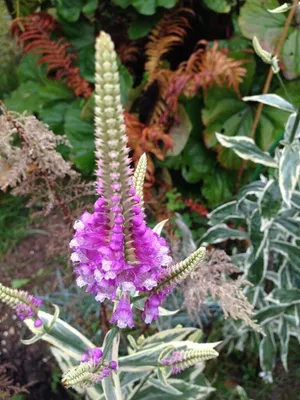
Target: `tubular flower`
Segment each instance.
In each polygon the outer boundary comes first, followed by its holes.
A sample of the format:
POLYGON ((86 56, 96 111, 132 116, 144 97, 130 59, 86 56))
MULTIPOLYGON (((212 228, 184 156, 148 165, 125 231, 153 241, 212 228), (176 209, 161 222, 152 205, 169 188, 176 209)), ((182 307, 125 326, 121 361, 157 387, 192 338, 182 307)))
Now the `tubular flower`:
POLYGON ((70 245, 73 250, 71 257, 77 277, 77 284, 81 287, 86 286, 86 291, 94 295, 97 300, 102 302, 106 299, 114 300, 118 288, 127 293, 121 300, 113 315, 111 322, 116 323, 120 327, 133 326, 130 304, 129 294, 138 291, 143 293, 152 291, 157 285, 162 272, 170 263, 171 259, 166 241, 146 225, 142 204, 141 193, 137 194, 134 185, 133 173, 123 118, 123 112, 120 97, 120 91, 117 58, 110 36, 102 31, 96 42, 95 133, 96 139, 97 177, 96 190, 99 196, 94 205, 94 213, 85 212, 74 225, 75 233, 70 245))
POLYGON ((42 300, 38 299, 24 291, 8 288, 0 283, 0 301, 8 305, 14 309, 18 317, 23 321, 29 318, 34 318, 34 327, 40 327, 43 323, 41 319, 37 317, 38 311, 42 304, 42 300))

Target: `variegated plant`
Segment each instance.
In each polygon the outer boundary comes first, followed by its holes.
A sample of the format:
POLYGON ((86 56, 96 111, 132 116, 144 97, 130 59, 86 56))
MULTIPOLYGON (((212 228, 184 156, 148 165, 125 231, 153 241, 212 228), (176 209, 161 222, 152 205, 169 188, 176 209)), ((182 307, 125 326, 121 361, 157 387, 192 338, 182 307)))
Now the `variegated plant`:
POLYGON ((182 262, 173 265, 167 242, 160 235, 163 223, 152 229, 146 225, 143 198, 143 185, 146 169, 146 157, 142 156, 135 172, 132 171, 121 105, 117 57, 112 39, 102 31, 96 42, 95 141, 97 164, 97 178, 96 189, 98 197, 92 214, 85 212, 74 224, 75 233, 70 245, 73 251, 71 258, 79 287, 83 287, 100 302, 111 301, 113 311, 110 320, 112 327, 106 335, 102 347, 98 348, 78 331, 59 318, 59 309, 55 306, 54 316, 40 310, 41 301, 25 292, 8 288, 0 284, 0 300, 13 308, 33 333, 33 337, 22 342, 29 344, 42 339, 51 344, 51 349, 63 372, 62 382, 64 386, 74 388, 88 399, 126 400, 152 399, 160 396, 167 400, 181 394, 186 399, 205 399, 213 390, 201 375, 204 361, 217 356, 216 343, 200 344, 201 330, 179 327, 161 332, 146 338, 142 336, 137 341, 128 334, 128 355, 119 357, 119 343, 123 328, 134 328, 134 308, 143 310, 142 317, 147 325, 160 316, 172 314, 161 307, 161 303, 173 288, 197 268, 205 253, 205 248, 201 247, 182 262), (186 380, 169 377, 174 374, 196 365, 196 369, 191 373, 185 371, 186 380))
MULTIPOLYGON (((278 349, 285 369, 287 369, 287 361, 289 341, 292 335, 299 339, 300 333, 300 189, 299 183, 300 161, 300 110, 286 100, 274 94, 266 94, 244 98, 245 101, 255 101, 284 110, 289 114, 283 135, 279 139, 274 156, 259 149, 253 139, 243 136, 231 137, 216 133, 216 135, 221 145, 231 149, 243 159, 259 165, 256 171, 260 172, 263 166, 268 168, 265 174, 241 189, 236 199, 215 209, 209 216, 211 227, 202 238, 202 244, 219 243, 230 240, 246 241, 247 249, 241 254, 238 249, 242 247, 236 245, 231 258, 242 270, 246 279, 253 283, 253 287, 248 290, 248 296, 256 310, 255 316, 267 335, 262 338, 256 331, 249 332, 247 325, 237 325, 232 322, 226 323, 225 330, 227 339, 234 339, 232 345, 240 349, 248 348, 249 343, 258 343, 262 371, 267 380, 272 380, 272 373, 278 349), (249 335, 254 340, 249 342, 249 335)), ((272 55, 261 54, 260 46, 255 42, 255 48, 263 60, 275 61, 272 55)))

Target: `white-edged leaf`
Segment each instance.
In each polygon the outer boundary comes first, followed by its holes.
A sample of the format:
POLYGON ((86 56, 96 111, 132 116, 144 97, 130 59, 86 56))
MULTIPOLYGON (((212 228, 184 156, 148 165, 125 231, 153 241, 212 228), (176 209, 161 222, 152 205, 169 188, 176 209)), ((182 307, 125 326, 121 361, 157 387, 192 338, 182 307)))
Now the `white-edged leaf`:
POLYGON ((153 378, 149 378, 148 381, 151 385, 160 390, 166 393, 170 394, 174 396, 178 396, 183 394, 182 392, 168 384, 166 385, 162 384, 160 380, 153 378))
POLYGON ((239 218, 236 211, 236 206, 237 202, 236 201, 232 201, 228 203, 226 203, 216 208, 210 213, 209 213, 207 217, 208 217, 210 225, 215 225, 223 222, 229 219, 239 218))
POLYGON ((246 240, 248 237, 247 233, 239 230, 230 228, 225 224, 219 224, 211 228, 202 236, 201 241, 202 244, 213 244, 220 243, 227 240, 232 239, 246 240))
POLYGON ((277 318, 282 314, 283 314, 286 309, 286 305, 271 305, 261 309, 257 312, 254 314, 253 318, 258 324, 262 325, 267 324, 275 318, 277 318))
POLYGON ((276 288, 267 296, 266 300, 280 305, 289 306, 293 304, 297 304, 300 303, 300 289, 284 289, 276 288))
POLYGON ((295 112, 295 109, 293 105, 284 99, 280 96, 275 94, 261 94, 263 95, 246 96, 242 98, 242 100, 247 101, 253 101, 262 103, 288 112, 295 112))
POLYGON ((284 138, 286 142, 290 142, 290 139, 292 134, 294 130, 295 129, 296 129, 295 134, 295 138, 296 140, 300 138, 300 121, 298 121, 298 124, 296 128, 293 127, 295 127, 295 126, 297 115, 297 113, 295 112, 290 115, 285 126, 285 131, 284 138))
MULTIPOLYGON (((120 381, 119 377, 119 373, 118 369, 113 371, 109 376, 102 380, 102 384, 104 395, 106 400, 123 400, 120 381)), ((120 337, 120 333, 116 328, 112 328, 106 335, 103 344, 103 359, 110 361, 113 360, 118 362, 118 353, 120 337)))
POLYGON ((297 183, 299 179, 300 169, 300 149, 298 145, 286 145, 283 149, 279 164, 279 184, 282 196, 286 204, 290 207, 291 205, 291 199, 297 183))
MULTIPOLYGON (((60 349, 66 353, 75 360, 80 361, 83 353, 87 350, 96 347, 88 339, 77 330, 61 319, 57 318, 54 325, 52 327, 47 333, 44 333, 41 339, 60 349)), ((46 325, 50 324, 53 318, 52 315, 43 311, 39 311, 38 316, 43 322, 46 325)), ((29 329, 35 334, 40 334, 40 328, 35 328, 31 319, 27 319, 23 322, 25 322, 29 329)))
POLYGON ((282 363, 286 372, 288 372, 288 365, 287 360, 289 343, 290 335, 288 325, 285 319, 281 318, 279 326, 280 349, 280 355, 282 363))
POLYGON ((276 347, 274 337, 274 335, 272 331, 268 330, 268 334, 264 337, 260 343, 259 351, 261 368, 266 373, 271 373, 275 363, 276 353, 276 347))
POLYGON ((272 240, 271 243, 271 250, 275 251, 281 254, 288 259, 293 267, 300 273, 300 261, 299 263, 300 257, 300 250, 299 246, 296 246, 287 242, 278 240, 272 240))
POLYGON ((265 165, 266 166, 276 168, 277 164, 275 160, 271 157, 269 153, 262 151, 255 143, 253 139, 245 136, 236 136, 232 137, 220 134, 221 133, 216 133, 216 137, 222 146, 232 149, 238 156, 246 160, 252 161, 252 162, 265 165))
POLYGON ((164 226, 168 221, 168 219, 167 219, 160 221, 153 229, 153 231, 159 235, 160 235, 164 226))
POLYGON ((287 11, 292 7, 291 4, 285 3, 284 4, 274 9, 269 9, 267 10, 271 13, 277 14, 275 13, 283 13, 287 11))

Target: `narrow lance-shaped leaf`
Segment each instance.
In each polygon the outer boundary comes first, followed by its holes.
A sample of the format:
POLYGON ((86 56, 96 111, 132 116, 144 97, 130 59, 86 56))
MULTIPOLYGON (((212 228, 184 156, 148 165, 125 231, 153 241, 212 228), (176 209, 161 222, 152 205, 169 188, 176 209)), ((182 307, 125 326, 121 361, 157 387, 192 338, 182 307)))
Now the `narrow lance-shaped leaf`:
POLYGON ((288 112, 294 112, 295 110, 294 106, 292 104, 281 97, 275 94, 261 94, 263 95, 246 96, 242 98, 245 101, 253 101, 262 103, 288 112))
POLYGON ((297 183, 299 179, 300 167, 300 149, 299 145, 293 144, 295 145, 286 145, 283 149, 279 164, 279 184, 282 196, 286 204, 290 207, 291 205, 291 199, 297 183))
POLYGON ((240 136, 230 137, 216 132, 216 136, 221 145, 225 147, 230 148, 240 157, 246 160, 249 160, 255 163, 262 164, 271 167, 276 168, 277 164, 275 160, 267 153, 262 151, 255 143, 253 139, 245 136, 240 136))
POLYGON ((204 235, 201 239, 201 243, 206 243, 213 244, 220 243, 226 240, 232 239, 236 239, 243 240, 247 239, 248 237, 247 233, 236 229, 232 229, 227 226, 228 225, 223 224, 219 224, 209 229, 204 235))

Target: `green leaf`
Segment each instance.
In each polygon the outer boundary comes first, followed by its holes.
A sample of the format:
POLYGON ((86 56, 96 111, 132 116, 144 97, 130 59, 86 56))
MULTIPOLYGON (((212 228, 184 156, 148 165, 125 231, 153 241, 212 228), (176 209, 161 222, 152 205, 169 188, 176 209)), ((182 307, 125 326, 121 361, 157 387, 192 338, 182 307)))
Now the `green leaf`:
POLYGON ((274 364, 275 364, 276 350, 275 342, 273 333, 269 331, 267 335, 264 337, 260 343, 259 352, 260 358, 260 362, 262 370, 267 373, 272 371, 274 364))
POLYGON ((133 84, 133 78, 128 69, 119 61, 118 60, 119 74, 120 82, 121 100, 123 107, 126 108, 127 103, 129 100, 130 96, 130 92, 132 88, 133 84))
MULTIPOLYGON (((267 9, 277 9, 281 4, 276 0, 247 0, 245 4, 241 9, 239 24, 243 35, 250 39, 256 36, 264 49, 273 54, 284 26, 287 16, 282 13, 270 13, 267 9)), ((280 58, 282 62, 286 77, 289 79, 293 79, 300 74, 299 50, 299 31, 296 20, 292 22, 288 31, 287 38, 284 42, 280 58)))
POLYGON ((134 7, 140 14, 147 15, 151 15, 155 14, 157 7, 171 8, 174 7, 178 0, 146 0, 148 1, 142 0, 113 0, 113 3, 123 8, 126 8, 130 6, 130 5, 134 7))
POLYGON ((214 163, 211 157, 210 153, 200 141, 190 137, 190 138, 182 153, 182 175, 185 180, 189 183, 195 183, 200 181, 204 177, 211 172, 213 167, 214 163))
POLYGON ((281 360, 286 372, 288 372, 288 365, 287 360, 289 345, 290 334, 288 325, 285 319, 281 317, 279 328, 280 348, 280 352, 281 360))
POLYGON ((278 240, 274 240, 272 241, 271 242, 271 250, 275 251, 281 254, 289 260, 298 273, 300 272, 300 266, 299 262, 300 258, 300 250, 299 246, 296 246, 292 244, 282 241, 278 240))
POLYGON ((79 52, 79 63, 80 73, 83 78, 89 82, 94 83, 95 81, 95 47, 93 43, 91 43, 81 48, 79 52))
POLYGON ((286 111, 291 113, 295 111, 295 109, 293 105, 292 104, 276 94, 261 94, 263 95, 247 96, 243 97, 242 100, 245 101, 250 101, 259 102, 263 104, 272 106, 272 107, 286 111))
POLYGON ((13 289, 17 289, 22 287, 26 285, 29 281, 30 283, 30 279, 26 279, 27 278, 23 279, 14 279, 11 281, 11 285, 13 289))
MULTIPOLYGON (((114 360, 118 361, 118 353, 120 337, 120 334, 116 328, 112 328, 106 335, 103 344, 103 358, 109 361, 114 360)), ((102 385, 104 393, 106 400, 123 400, 120 383, 118 370, 111 373, 106 379, 102 380, 102 385)))
POLYGON ((227 171, 225 171, 220 168, 216 168, 211 171, 211 173, 204 177, 204 182, 202 188, 202 194, 207 200, 211 207, 216 206, 225 201, 227 201, 232 198, 234 190, 234 181, 232 178, 232 172, 231 174, 227 171), (214 179, 211 179, 211 176, 214 176, 214 179))
POLYGON ((285 312, 286 308, 286 306, 278 305, 271 305, 261 309, 254 314, 253 318, 258 324, 262 325, 267 324, 275 318, 278 318, 281 314, 285 312))
POLYGON ((282 203, 282 199, 279 187, 277 183, 273 180, 269 180, 259 200, 259 207, 262 218, 267 221, 272 220, 276 216, 280 209, 282 203))
POLYGON ((236 229, 232 229, 227 226, 228 225, 222 224, 218 224, 209 229, 202 237, 201 239, 201 243, 216 244, 230 239, 235 240, 235 239, 242 240, 246 240, 248 237, 247 233, 236 229))
MULTIPOLYGON (((253 124, 255 111, 251 104, 243 102, 234 91, 214 86, 208 90, 205 99, 205 107, 202 111, 202 117, 203 121, 206 126, 204 136, 205 142, 208 148, 212 148, 218 152, 218 160, 223 167, 230 169, 239 169, 242 162, 232 151, 219 145, 216 136, 216 131, 228 137, 241 136, 248 136, 251 130, 253 124)), ((270 108, 272 107, 264 106, 261 117, 256 131, 255 142, 258 147, 262 149, 269 148, 281 132, 286 119, 286 113, 283 111, 270 108)))
POLYGON ((59 15, 64 19, 69 22, 75 22, 78 20, 82 10, 83 6, 82 0, 56 0, 56 8, 59 15))
POLYGON ((134 40, 138 39, 147 35, 158 22, 162 17, 163 14, 159 11, 158 11, 150 18, 147 16, 140 16, 129 25, 128 31, 129 39, 134 40))
POLYGON ((179 105, 178 110, 179 123, 172 126, 169 132, 169 136, 173 139, 173 148, 167 152, 167 156, 178 156, 182 151, 185 147, 190 135, 192 128, 192 124, 187 113, 182 105, 179 105))
POLYGON ((86 0, 86 3, 82 9, 82 11, 85 15, 89 17, 89 16, 93 15, 93 13, 97 10, 98 6, 98 0, 86 0))
POLYGON ((293 235, 298 238, 300 237, 300 219, 298 218, 279 217, 274 221, 276 226, 284 232, 290 235, 293 235))
MULTIPOLYGON (((184 400, 207 399, 212 392, 214 392, 214 389, 210 387, 200 386, 186 382, 182 380, 171 378, 169 382, 171 386, 183 394, 175 397, 179 400, 184 400)), ((152 388, 149 391, 149 386, 143 388, 136 394, 132 400, 174 400, 174 394, 167 394, 156 388, 152 388)))
POLYGON ((178 396, 184 393, 182 393, 182 392, 170 385, 169 384, 167 385, 162 384, 160 380, 153 378, 149 378, 148 381, 153 387, 171 395, 178 396))
MULTIPOLYGON (((58 348, 71 357, 80 362, 83 353, 88 349, 95 347, 89 340, 78 331, 67 323, 58 318, 57 318, 54 325, 52 326, 51 330, 43 334, 42 339, 45 341, 58 348)), ((38 315, 42 320, 45 326, 46 325, 50 324, 53 318, 51 314, 46 313, 42 311, 38 311, 38 315)), ((35 328, 31 319, 26 319, 25 322, 29 329, 35 334, 40 334, 40 328, 35 328)))
POLYGON ((17 72, 18 80, 20 84, 29 81, 38 83, 42 83, 46 78, 46 66, 37 64, 39 57, 34 55, 33 52, 29 52, 28 54, 24 55, 18 67, 17 72))
POLYGON ((288 144, 291 140, 292 134, 294 134, 294 128, 295 130, 294 140, 300 138, 300 121, 298 121, 298 124, 296 128, 295 126, 297 118, 297 113, 292 113, 294 114, 291 114, 285 126, 285 130, 284 139, 288 144))
POLYGON ((256 145, 253 139, 248 137, 242 136, 229 137, 218 133, 216 133, 216 137, 222 146, 232 149, 238 156, 246 160, 249 160, 258 164, 262 164, 267 166, 276 168, 277 164, 275 160, 266 152, 261 151, 256 145))
POLYGON ((230 202, 222 205, 213 210, 208 216, 210 225, 215 225, 224 222, 228 219, 240 218, 238 217, 236 207, 237 203, 236 201, 232 201, 230 202))
POLYGON ((70 105, 65 115, 65 120, 64 127, 65 133, 72 146, 70 158, 81 171, 86 174, 90 174, 94 169, 94 130, 92 121, 89 121, 81 119, 82 101, 78 99, 70 105))
POLYGON ((215 1, 208 0, 204 0, 204 3, 208 8, 217 13, 228 13, 230 12, 232 7, 235 3, 235 1, 229 0, 213 0, 215 1))
POLYGON ((291 207, 291 199, 296 186, 299 179, 300 169, 300 148, 298 144, 294 144, 290 145, 286 145, 283 150, 279 163, 279 185, 283 199, 288 206, 291 207))
POLYGON ((288 306, 292 305, 293 304, 300 303, 300 290, 298 289, 282 289, 276 288, 267 296, 267 300, 281 305, 288 306))
POLYGON ((39 113, 39 118, 41 121, 49 126, 49 128, 57 134, 63 134, 64 132, 64 124, 65 114, 68 108, 69 108, 69 104, 66 102, 59 102, 42 108, 39 113))

